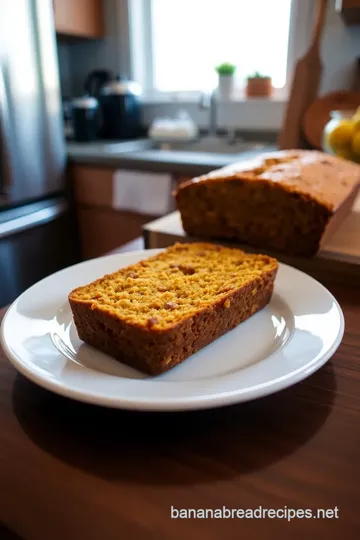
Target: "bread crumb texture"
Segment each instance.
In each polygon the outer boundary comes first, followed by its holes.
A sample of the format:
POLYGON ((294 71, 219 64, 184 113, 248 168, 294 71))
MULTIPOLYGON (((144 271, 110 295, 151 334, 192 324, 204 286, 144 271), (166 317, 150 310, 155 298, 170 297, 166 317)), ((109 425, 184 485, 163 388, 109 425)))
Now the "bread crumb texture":
POLYGON ((221 303, 226 309, 230 307, 232 293, 251 282, 255 282, 253 295, 256 293, 256 284, 263 274, 277 269, 278 262, 269 256, 248 254, 240 250, 204 243, 176 244, 157 255, 125 268, 85 286, 75 289, 69 296, 70 300, 88 305, 93 309, 98 309, 126 323, 147 329, 165 330, 205 309, 221 303))

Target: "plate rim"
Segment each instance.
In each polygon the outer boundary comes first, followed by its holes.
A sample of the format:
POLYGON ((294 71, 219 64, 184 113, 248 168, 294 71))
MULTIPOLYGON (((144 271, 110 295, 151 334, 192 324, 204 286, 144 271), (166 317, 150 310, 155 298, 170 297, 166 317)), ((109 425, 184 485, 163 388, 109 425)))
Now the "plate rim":
POLYGON ((5 329, 8 317, 19 301, 31 290, 47 280, 65 272, 71 272, 72 269, 87 265, 91 262, 144 255, 148 258, 167 249, 164 248, 138 250, 121 253, 114 253, 79 262, 46 276, 23 291, 9 306, 0 325, 0 342, 6 357, 16 371, 36 385, 48 391, 69 399, 79 402, 113 409, 155 412, 169 412, 212 409, 246 402, 268 396, 295 385, 304 380, 322 367, 333 355, 341 344, 345 330, 345 318, 340 304, 331 292, 321 283, 309 274, 290 265, 278 261, 279 268, 289 269, 311 280, 327 294, 332 300, 337 309, 339 317, 339 327, 337 335, 329 348, 316 360, 292 373, 288 376, 270 380, 268 384, 253 385, 245 391, 241 389, 234 391, 172 399, 168 398, 153 400, 146 398, 142 400, 120 397, 116 399, 103 395, 97 395, 86 390, 80 391, 74 388, 65 386, 55 379, 38 377, 11 349, 7 343, 5 335, 5 329))

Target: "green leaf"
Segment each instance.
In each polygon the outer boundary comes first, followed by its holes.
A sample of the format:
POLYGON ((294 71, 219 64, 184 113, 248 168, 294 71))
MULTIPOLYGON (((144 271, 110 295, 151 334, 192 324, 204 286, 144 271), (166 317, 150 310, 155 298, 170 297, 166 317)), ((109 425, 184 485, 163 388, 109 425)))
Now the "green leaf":
POLYGON ((228 75, 226 76, 232 75, 234 74, 236 70, 236 66, 230 63, 223 63, 219 65, 215 67, 215 69, 219 76, 220 75, 228 75))

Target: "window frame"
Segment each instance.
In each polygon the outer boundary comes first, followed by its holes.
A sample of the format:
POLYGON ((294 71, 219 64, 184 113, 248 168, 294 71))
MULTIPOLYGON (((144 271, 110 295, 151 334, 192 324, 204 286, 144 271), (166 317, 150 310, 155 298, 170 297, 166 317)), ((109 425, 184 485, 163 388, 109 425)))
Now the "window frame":
MULTIPOLYGON (((127 19, 128 29, 127 33, 128 44, 123 43, 122 50, 128 50, 128 64, 131 77, 142 85, 144 103, 192 103, 199 100, 199 91, 164 92, 154 89, 153 78, 152 29, 148 23, 151 19, 152 0, 117 0, 120 4, 119 16, 122 22, 122 29, 124 25, 124 20, 127 19), (143 54, 138 53, 143 50, 143 54)), ((280 89, 275 89, 273 96, 268 101, 282 102, 287 100, 290 90, 293 71, 297 60, 305 51, 308 45, 314 11, 314 0, 292 0, 289 34, 289 45, 287 61, 287 78, 285 86, 280 89)), ((247 100, 240 88, 234 97, 233 102, 245 101, 247 100)))

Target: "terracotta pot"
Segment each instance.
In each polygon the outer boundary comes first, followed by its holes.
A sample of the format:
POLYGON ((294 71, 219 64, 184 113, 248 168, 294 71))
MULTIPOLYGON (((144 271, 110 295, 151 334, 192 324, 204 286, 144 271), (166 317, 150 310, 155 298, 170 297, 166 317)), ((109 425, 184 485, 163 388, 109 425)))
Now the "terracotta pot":
POLYGON ((247 97, 270 97, 273 91, 272 80, 270 77, 250 77, 247 79, 246 92, 247 97))

